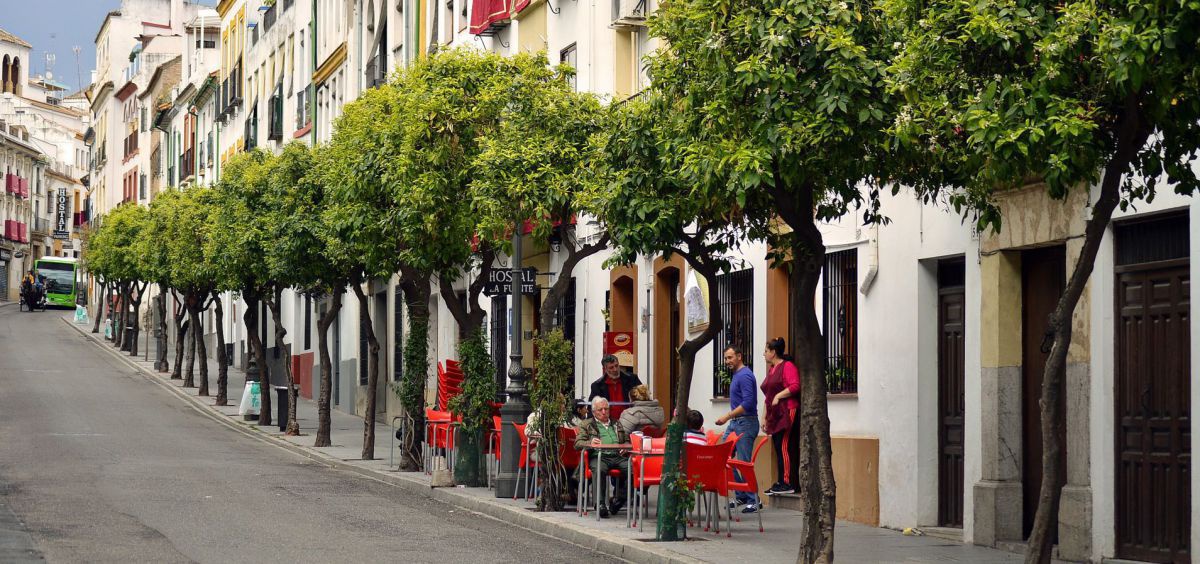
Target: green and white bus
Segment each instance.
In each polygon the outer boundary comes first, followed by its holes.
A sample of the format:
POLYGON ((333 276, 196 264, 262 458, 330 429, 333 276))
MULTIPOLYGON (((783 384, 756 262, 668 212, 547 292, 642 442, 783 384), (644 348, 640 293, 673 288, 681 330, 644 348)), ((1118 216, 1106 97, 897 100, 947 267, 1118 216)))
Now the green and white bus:
POLYGON ((71 258, 46 256, 36 261, 35 267, 40 277, 44 277, 45 283, 46 301, 48 306, 62 307, 74 309, 76 305, 77 289, 78 285, 76 281, 77 271, 77 259, 71 258))

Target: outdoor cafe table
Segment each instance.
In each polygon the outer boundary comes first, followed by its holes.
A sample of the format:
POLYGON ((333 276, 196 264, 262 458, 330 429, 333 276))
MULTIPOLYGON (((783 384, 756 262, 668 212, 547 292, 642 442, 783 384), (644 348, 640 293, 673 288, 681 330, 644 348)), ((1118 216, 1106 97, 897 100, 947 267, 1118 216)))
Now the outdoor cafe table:
MULTIPOLYGON (((590 462, 588 458, 588 451, 593 450, 597 451, 597 458, 601 456, 603 451, 626 451, 632 449, 633 444, 627 443, 615 444, 586 445, 581 451, 581 464, 590 467, 590 462)), ((592 485, 595 495, 597 520, 600 521, 600 513, 599 509, 600 503, 600 478, 599 465, 597 465, 597 471, 592 472, 592 485)), ((587 504, 580 495, 579 498, 583 503, 585 512, 587 504)), ((581 477, 586 476, 586 470, 580 469, 581 477)), ((582 488, 583 481, 581 478, 580 482, 582 488)), ((626 472, 628 478, 629 472, 626 472)))

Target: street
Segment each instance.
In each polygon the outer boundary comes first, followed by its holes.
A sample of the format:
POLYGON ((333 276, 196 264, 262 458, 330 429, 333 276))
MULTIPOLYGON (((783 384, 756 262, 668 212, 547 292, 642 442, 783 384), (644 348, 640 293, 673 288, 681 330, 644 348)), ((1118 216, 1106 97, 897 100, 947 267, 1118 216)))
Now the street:
POLYGON ((209 419, 63 324, 61 311, 26 313, 11 304, 0 308, 0 562, 48 561, 53 562, 524 562, 609 561, 613 559, 346 472, 333 469, 233 431, 209 419))

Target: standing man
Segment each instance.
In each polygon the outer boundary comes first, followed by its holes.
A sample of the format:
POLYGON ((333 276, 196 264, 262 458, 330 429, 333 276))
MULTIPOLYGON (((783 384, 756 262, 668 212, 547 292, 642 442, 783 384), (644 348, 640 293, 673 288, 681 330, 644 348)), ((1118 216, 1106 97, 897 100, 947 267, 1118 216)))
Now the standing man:
MULTIPOLYGON (((616 357, 610 354, 602 357, 603 376, 592 383, 588 401, 598 397, 606 398, 609 402, 629 402, 632 389, 643 384, 636 375, 622 370, 616 357)), ((619 419, 624 406, 611 406, 612 411, 610 415, 614 420, 619 419)))
MULTIPOLYGON (((612 500, 607 500, 607 493, 609 482, 608 470, 617 469, 621 473, 617 483, 623 484, 629 469, 629 462, 625 453, 609 450, 591 453, 590 460, 585 462, 591 466, 594 479, 599 485, 599 499, 603 501, 598 510, 600 518, 606 518, 620 510, 625 504, 625 488, 615 486, 612 500)), ((604 397, 597 397, 591 401, 594 418, 583 421, 579 429, 574 447, 578 450, 591 446, 606 444, 625 444, 629 437, 611 416, 609 403, 604 397)), ((579 501, 586 504, 586 500, 579 501)))
MULTIPOLYGON (((734 449, 734 459, 750 462, 754 444, 759 433, 759 423, 757 409, 757 386, 754 374, 744 363, 743 351, 737 346, 729 346, 724 352, 724 365, 733 373, 729 394, 731 411, 715 420, 717 425, 729 424, 720 440, 725 441, 731 432, 740 434, 734 449)), ((736 501, 730 502, 731 510, 743 505, 742 513, 755 513, 761 509, 756 492, 740 492, 736 493, 736 501)), ((741 480, 740 473, 736 478, 741 480)))

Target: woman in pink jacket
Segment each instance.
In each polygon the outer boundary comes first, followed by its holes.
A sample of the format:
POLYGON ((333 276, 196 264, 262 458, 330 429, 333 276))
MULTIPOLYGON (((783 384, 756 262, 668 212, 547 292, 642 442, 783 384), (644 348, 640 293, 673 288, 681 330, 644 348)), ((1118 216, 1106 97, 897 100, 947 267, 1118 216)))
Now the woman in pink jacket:
POLYGON ((763 431, 771 436, 776 460, 778 481, 764 493, 768 495, 794 492, 797 486, 799 459, 799 418, 797 413, 800 403, 800 379, 798 370, 790 357, 785 355, 786 345, 783 337, 768 341, 764 356, 770 371, 760 386, 765 402, 763 431))

